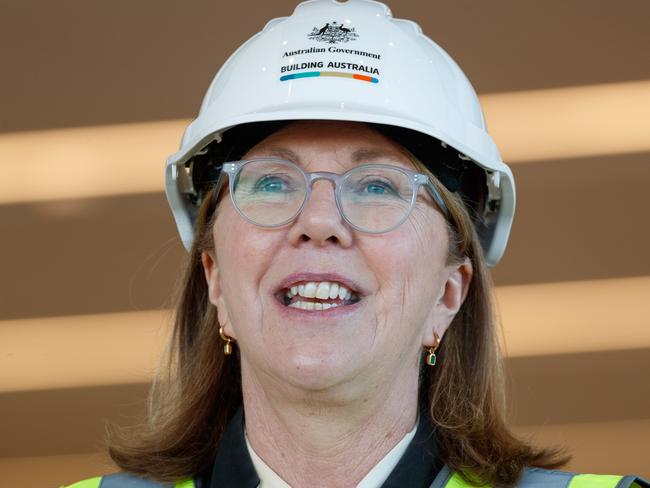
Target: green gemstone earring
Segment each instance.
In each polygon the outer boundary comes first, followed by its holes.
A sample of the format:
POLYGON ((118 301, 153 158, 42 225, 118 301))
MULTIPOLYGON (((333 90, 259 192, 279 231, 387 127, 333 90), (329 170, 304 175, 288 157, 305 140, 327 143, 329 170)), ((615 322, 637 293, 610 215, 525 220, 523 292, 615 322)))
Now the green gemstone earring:
POLYGON ((438 348, 440 344, 440 338, 437 333, 434 333, 435 338, 437 343, 433 346, 428 348, 428 352, 426 358, 426 364, 430 366, 434 366, 436 363, 436 356, 435 352, 438 348))

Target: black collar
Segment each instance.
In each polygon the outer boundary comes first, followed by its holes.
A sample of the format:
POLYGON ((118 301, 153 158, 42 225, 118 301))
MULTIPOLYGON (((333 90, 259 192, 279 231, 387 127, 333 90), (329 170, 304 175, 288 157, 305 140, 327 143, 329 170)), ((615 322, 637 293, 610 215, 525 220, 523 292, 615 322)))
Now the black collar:
MULTIPOLYGON (((197 488, 257 488, 260 481, 248 452, 245 439, 244 428, 243 408, 239 408, 228 424, 221 441, 212 467, 197 479, 197 488)), ((443 465, 438 456, 439 451, 432 426, 426 413, 422 411, 416 433, 404 454, 381 488, 428 488, 440 470, 443 465)))
POLYGON ((198 488, 257 488, 260 481, 249 454, 245 439, 243 412, 243 407, 240 407, 227 425, 219 445, 211 471, 198 488))
POLYGON ((439 456, 439 449, 434 430, 427 412, 421 410, 417 430, 415 435, 404 454, 381 488, 428 488, 444 465, 439 456))

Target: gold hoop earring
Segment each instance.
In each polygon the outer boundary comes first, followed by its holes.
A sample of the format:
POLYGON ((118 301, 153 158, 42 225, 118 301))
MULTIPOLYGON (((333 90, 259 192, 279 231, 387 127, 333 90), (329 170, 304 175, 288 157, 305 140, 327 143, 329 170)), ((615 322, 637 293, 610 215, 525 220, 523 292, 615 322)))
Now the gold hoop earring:
POLYGON ((231 343, 235 341, 229 336, 228 336, 223 332, 223 328, 220 326, 219 332, 220 336, 225 342, 223 349, 225 355, 229 355, 232 354, 233 349, 231 343))
POLYGON ((436 340, 436 344, 433 346, 428 348, 427 356, 426 357, 426 364, 429 366, 435 366, 436 362, 436 356, 435 352, 438 348, 440 344, 440 338, 437 333, 433 333, 436 340))

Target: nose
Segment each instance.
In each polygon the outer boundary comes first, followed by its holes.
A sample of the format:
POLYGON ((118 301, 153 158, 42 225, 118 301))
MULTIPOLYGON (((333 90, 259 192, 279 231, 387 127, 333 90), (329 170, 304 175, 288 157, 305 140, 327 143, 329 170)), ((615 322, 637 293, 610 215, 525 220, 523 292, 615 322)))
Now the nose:
POLYGON ((349 247, 353 241, 352 230, 343 218, 336 205, 333 182, 325 180, 317 180, 312 183, 311 193, 302 211, 292 225, 289 234, 290 241, 295 245, 306 242, 311 242, 318 246, 325 246, 329 244, 337 244, 343 247, 349 247))

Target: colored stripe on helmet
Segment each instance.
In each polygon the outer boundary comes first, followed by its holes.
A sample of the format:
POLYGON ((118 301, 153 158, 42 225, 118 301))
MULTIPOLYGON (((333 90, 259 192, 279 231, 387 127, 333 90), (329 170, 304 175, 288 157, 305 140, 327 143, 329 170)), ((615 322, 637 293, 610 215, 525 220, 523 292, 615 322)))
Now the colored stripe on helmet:
POLYGON ((350 78, 362 81, 373 83, 378 83, 379 81, 377 78, 359 74, 347 73, 340 72, 320 71, 314 71, 310 72, 296 73, 285 75, 280 78, 280 81, 286 81, 294 79, 317 77, 337 77, 350 78))

